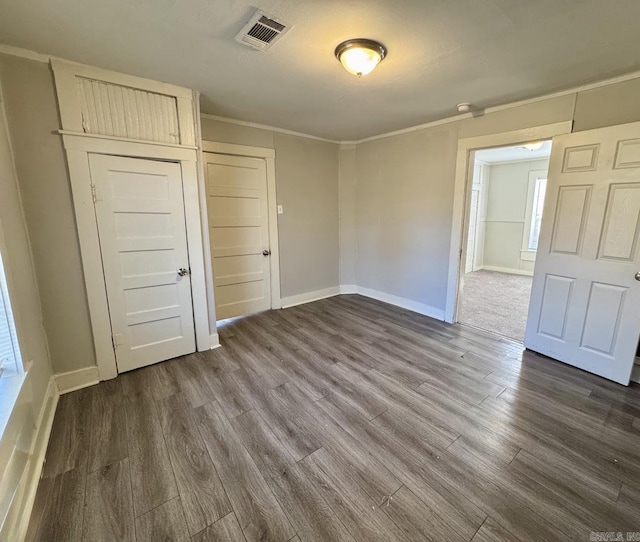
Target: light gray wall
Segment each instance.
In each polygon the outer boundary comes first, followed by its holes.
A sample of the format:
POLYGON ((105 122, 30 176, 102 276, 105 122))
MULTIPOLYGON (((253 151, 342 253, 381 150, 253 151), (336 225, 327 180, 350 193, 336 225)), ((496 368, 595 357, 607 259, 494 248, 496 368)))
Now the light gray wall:
POLYGON ((574 131, 581 131, 632 122, 640 121, 640 79, 634 79, 629 81, 578 93, 576 102, 574 120, 574 131))
MULTIPOLYGON (((282 295, 288 296, 337 285, 342 272, 342 279, 444 309, 451 224, 455 158, 458 139, 574 119, 575 131, 640 120, 640 79, 570 95, 358 145, 355 151, 340 152, 338 145, 205 119, 202 132, 205 139, 276 149, 278 188, 286 212, 280 219, 282 246, 282 295)), ((59 136, 52 133, 59 128, 52 77, 47 64, 0 54, 0 79, 4 87, 8 117, 22 197, 31 242, 53 372, 65 372, 96 364, 67 171, 59 136)))
POLYGON ((548 170, 549 159, 544 159, 491 165, 487 193, 487 213, 485 227, 483 265, 519 271, 533 271, 534 262, 526 261, 521 259, 522 238, 525 226, 527 197, 528 193, 529 172, 539 170, 548 170))
POLYGON ((276 178, 278 202, 284 206, 284 215, 279 215, 280 265, 282 293, 283 297, 312 292, 339 285, 338 155, 338 145, 279 133, 274 133, 274 144, 276 155, 276 178))
POLYGON ((357 159, 355 145, 346 145, 340 147, 339 164, 339 193, 340 249, 340 285, 356 285, 357 220, 356 219, 357 159))
POLYGON ((444 308, 447 273, 451 226, 451 211, 453 203, 453 183, 459 123, 451 123, 440 126, 361 144, 357 148, 357 250, 356 273, 358 286, 397 296, 438 308, 444 308))
MULTIPOLYGON (((52 374, 43 324, 43 318, 28 234, 21 202, 21 195, 14 170, 9 138, 3 112, 0 108, 0 224, 3 237, 2 258, 23 361, 26 365, 31 364, 14 409, 0 438, 0 477, 3 483, 4 496, 12 494, 20 483, 27 484, 33 474, 33 462, 24 463, 34 444, 48 385, 52 374)), ((0 539, 8 540, 12 537, 7 531, 24 511, 24 495, 18 493, 14 503, 5 502, 0 504, 0 539)), ((7 82, 5 72, 0 71, 0 88, 7 82)), ((9 104, 5 102, 1 104, 9 111, 9 104)))
POLYGON ((52 366, 55 373, 66 372, 96 364, 76 227, 65 158, 60 136, 54 133, 60 128, 52 74, 47 64, 26 59, 0 54, 0 78, 2 82, 17 171, 27 224, 32 244, 33 254, 52 366))
MULTIPOLYGON (((455 168, 458 139, 504 132, 565 121, 574 121, 574 131, 601 127, 640 120, 640 78, 631 82, 615 84, 595 90, 571 94, 442 125, 358 144, 356 151, 357 158, 356 179, 357 188, 356 207, 357 223, 356 284, 424 304, 439 310, 445 310, 455 168)), ((513 232, 513 241, 522 238, 522 230, 513 232)), ((341 183, 348 183, 349 179, 341 179, 341 183)))
POLYGON ((280 252, 281 294, 283 298, 339 286, 339 146, 332 143, 250 127, 236 125, 203 117, 202 122, 202 136, 204 140, 270 148, 275 149, 276 187, 278 204, 284 205, 284 214, 278 216, 280 252))

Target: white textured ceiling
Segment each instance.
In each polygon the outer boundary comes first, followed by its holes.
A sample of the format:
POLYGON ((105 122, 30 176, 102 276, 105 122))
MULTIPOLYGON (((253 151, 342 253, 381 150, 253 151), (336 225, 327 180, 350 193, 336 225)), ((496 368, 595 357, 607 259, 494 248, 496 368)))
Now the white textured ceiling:
POLYGON ((518 146, 501 147, 481 150, 475 153, 475 159, 491 164, 518 161, 543 159, 544 158, 550 158, 552 142, 546 140, 539 149, 531 150, 526 149, 522 145, 518 146))
POLYGON ((640 0, 252 0, 68 0, 0 0, 0 42, 105 68, 170 82, 201 90, 203 112, 282 127, 333 139, 358 139, 454 115, 456 103, 468 101, 482 107, 502 104, 640 69, 640 0), (369 76, 358 79, 343 70, 332 54, 337 43, 356 36, 381 40, 389 50, 388 58, 369 76), (266 53, 254 51, 232 40, 258 7, 294 25, 293 29, 266 53))

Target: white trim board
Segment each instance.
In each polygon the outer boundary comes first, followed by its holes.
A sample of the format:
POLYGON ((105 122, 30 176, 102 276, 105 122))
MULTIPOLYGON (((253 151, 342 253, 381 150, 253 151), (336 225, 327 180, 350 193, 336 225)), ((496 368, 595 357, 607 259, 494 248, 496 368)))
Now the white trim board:
POLYGON ((59 392, 60 394, 64 394, 97 384, 99 383, 100 379, 99 371, 97 366, 93 366, 64 373, 58 373, 53 376, 59 392))
POLYGON ((472 181, 473 167, 472 155, 475 150, 485 148, 513 145, 533 140, 550 139, 557 135, 571 133, 573 121, 566 121, 557 123, 501 133, 459 139, 456 162, 452 223, 446 301, 444 320, 449 323, 455 323, 457 316, 457 310, 460 282, 460 273, 465 267, 465 261, 466 255, 464 249, 466 245, 468 230, 467 224, 469 216, 470 202, 470 192, 469 187, 472 181))
POLYGON ((320 300, 338 295, 357 294, 399 307, 426 316, 442 321, 444 320, 444 311, 426 304, 391 294, 355 285, 342 285, 340 286, 296 295, 283 298, 283 309, 320 300))
POLYGON ((328 288, 282 298, 282 308, 284 309, 311 302, 335 296, 340 294, 340 287, 337 286, 328 288))
POLYGON ((533 276, 533 271, 524 270, 507 268, 495 266, 490 266, 484 265, 479 268, 479 270, 493 271, 508 274, 520 275, 533 276))
POLYGON ((220 339, 218 333, 216 333, 210 335, 210 342, 211 344, 210 349, 212 350, 221 347, 220 339))
POLYGON ((441 309, 419 302, 391 294, 364 287, 357 286, 355 293, 367 297, 383 302, 426 316, 442 321, 444 320, 445 312, 441 309))
POLYGON ((202 140, 202 151, 210 153, 243 156, 257 158, 275 158, 275 150, 271 148, 248 146, 244 145, 218 142, 207 140, 202 140))
POLYGON ((353 284, 350 284, 346 285, 340 285, 339 290, 340 288, 340 294, 343 295, 356 294, 357 292, 357 285, 353 284))
POLYGON ((6 518, 5 526, 0 534, 0 538, 8 540, 24 540, 26 535, 44 462, 59 396, 53 376, 49 382, 42 406, 38 416, 36 434, 19 484, 16 490, 15 496, 6 518))

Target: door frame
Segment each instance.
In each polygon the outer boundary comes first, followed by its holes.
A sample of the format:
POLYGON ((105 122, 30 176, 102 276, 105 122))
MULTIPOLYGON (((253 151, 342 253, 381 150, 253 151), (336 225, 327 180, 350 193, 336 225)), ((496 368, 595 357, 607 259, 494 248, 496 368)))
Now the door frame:
POLYGON ((197 156, 195 147, 137 142, 130 140, 124 141, 114 138, 74 133, 61 130, 66 153, 86 288, 94 343, 100 380, 115 378, 118 373, 112 338, 110 315, 102 265, 102 259, 92 189, 89 154, 99 154, 175 162, 181 166, 189 263, 191 269, 191 286, 197 351, 209 350, 211 346, 206 298, 206 284, 200 218, 200 207, 196 164, 197 156))
POLYGON ((457 321, 461 284, 461 276, 465 266, 469 216, 470 210, 470 198, 473 169, 473 154, 476 150, 520 144, 536 140, 551 139, 557 135, 571 133, 573 121, 566 121, 557 123, 488 135, 472 137, 458 140, 456 163, 452 226, 446 298, 445 315, 445 322, 453 323, 457 321))
MULTIPOLYGON (((280 269, 277 202, 275 166, 275 149, 202 140, 202 152, 206 153, 262 159, 266 162, 269 243, 271 252, 270 264, 271 294, 271 309, 282 309, 280 274, 280 269)), ((201 177, 201 193, 205 195, 201 211, 203 215, 203 224, 207 225, 206 231, 203 231, 204 242, 205 262, 207 273, 207 286, 210 292, 214 292, 214 279, 209 236, 208 217, 206 203, 206 181, 203 170, 201 177)), ((215 300, 212 294, 209 298, 209 314, 215 319, 215 300)))

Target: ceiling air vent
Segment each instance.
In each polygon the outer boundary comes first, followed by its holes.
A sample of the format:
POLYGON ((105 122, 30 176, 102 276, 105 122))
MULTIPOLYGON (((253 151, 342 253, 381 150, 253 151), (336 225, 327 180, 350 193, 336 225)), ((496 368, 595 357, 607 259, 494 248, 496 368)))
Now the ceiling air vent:
POLYGON ((259 50, 264 51, 268 49, 286 33, 291 27, 289 24, 268 15, 260 11, 258 11, 238 34, 235 38, 238 42, 259 50))

